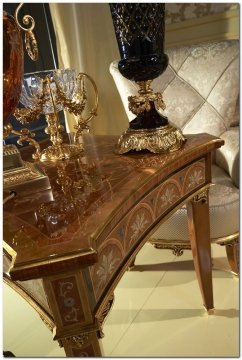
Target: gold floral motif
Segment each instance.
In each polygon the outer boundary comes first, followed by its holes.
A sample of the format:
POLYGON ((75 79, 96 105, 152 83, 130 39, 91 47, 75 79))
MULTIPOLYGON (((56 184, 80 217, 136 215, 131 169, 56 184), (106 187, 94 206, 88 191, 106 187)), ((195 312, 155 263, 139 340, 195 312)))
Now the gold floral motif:
POLYGON ((115 258, 113 254, 113 251, 112 251, 107 255, 102 255, 102 260, 101 258, 99 268, 96 273, 100 281, 99 282, 98 286, 99 288, 106 284, 108 277, 113 273, 115 266, 116 263, 120 261, 120 258, 115 258))
POLYGON ((39 117, 42 111, 45 99, 44 94, 44 88, 43 86, 43 91, 41 95, 38 98, 37 96, 37 100, 35 104, 31 109, 21 108, 22 109, 17 108, 14 113, 14 115, 19 122, 24 125, 32 122, 38 120, 39 117))
POLYGON ((129 105, 129 110, 135 114, 136 116, 144 111, 149 111, 151 108, 150 102, 156 103, 157 107, 162 109, 164 110, 166 106, 160 93, 153 93, 153 91, 150 87, 152 80, 147 80, 149 81, 141 81, 137 82, 140 88, 138 91, 139 95, 135 96, 130 96, 128 97, 129 105))
POLYGON ((139 234, 143 232, 143 231, 146 227, 149 222, 146 218, 145 220, 145 214, 143 213, 139 214, 137 214, 135 220, 132 225, 131 228, 133 232, 132 237, 131 235, 131 240, 133 240, 137 238, 139 234))
POLYGON ((193 188, 198 185, 204 182, 205 178, 204 180, 204 175, 201 170, 197 170, 195 169, 191 175, 190 173, 189 179, 190 181, 188 185, 188 188, 193 188))

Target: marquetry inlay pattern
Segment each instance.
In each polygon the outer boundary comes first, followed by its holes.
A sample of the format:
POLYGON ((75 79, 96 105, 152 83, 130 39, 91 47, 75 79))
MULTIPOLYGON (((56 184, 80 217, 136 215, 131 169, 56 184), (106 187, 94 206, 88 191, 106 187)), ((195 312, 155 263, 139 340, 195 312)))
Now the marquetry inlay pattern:
POLYGON ((174 207, 186 196, 191 192, 195 191, 205 184, 205 158, 194 163, 175 173, 165 181, 164 181, 140 201, 118 224, 105 239, 101 238, 97 239, 97 243, 99 255, 99 261, 91 269, 90 273, 97 302, 105 291, 113 276, 117 272, 125 257, 142 239, 147 234, 150 229, 151 224, 158 221, 160 217, 168 212, 174 207))

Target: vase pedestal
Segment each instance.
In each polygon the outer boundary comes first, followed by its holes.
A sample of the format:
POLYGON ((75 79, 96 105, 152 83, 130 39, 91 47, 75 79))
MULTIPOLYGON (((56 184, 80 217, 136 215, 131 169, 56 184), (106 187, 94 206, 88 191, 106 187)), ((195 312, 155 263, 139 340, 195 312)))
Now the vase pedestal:
POLYGON ((116 146, 115 152, 119 154, 123 154, 132 151, 140 151, 145 150, 149 151, 153 153, 166 153, 175 151, 180 149, 186 140, 181 131, 173 126, 169 124, 168 125, 153 129, 137 129, 137 130, 129 128, 121 135, 116 146))

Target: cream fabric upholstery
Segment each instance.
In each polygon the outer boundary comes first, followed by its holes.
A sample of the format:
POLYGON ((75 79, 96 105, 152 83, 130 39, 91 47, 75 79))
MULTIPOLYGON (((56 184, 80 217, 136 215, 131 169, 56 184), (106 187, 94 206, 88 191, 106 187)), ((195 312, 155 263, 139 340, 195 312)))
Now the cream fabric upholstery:
MULTIPOLYGON (((155 92, 161 92, 166 106, 164 113, 177 127, 181 128, 184 133, 191 133, 206 132, 219 136, 228 129, 234 118, 239 91, 239 40, 207 43, 194 46, 189 46, 180 48, 168 49, 166 52, 169 57, 169 65, 165 72, 152 82, 152 87, 155 92)), ((138 85, 133 82, 126 79, 119 73, 118 66, 118 61, 114 61, 110 67, 110 71, 114 79, 128 117, 130 122, 136 116, 128 110, 128 96, 137 94, 138 85)))
POLYGON ((239 126, 235 126, 237 127, 232 127, 227 131, 223 133, 220 137, 225 141, 225 145, 216 152, 216 164, 220 166, 221 168, 225 169, 227 173, 231 176, 233 183, 239 188, 239 126))
MULTIPOLYGON (((211 237, 215 239, 231 235, 239 231, 239 192, 238 188, 239 182, 239 127, 229 127, 238 123, 239 73, 239 40, 228 40, 224 41, 205 43, 166 50, 169 57, 169 65, 165 72, 153 81, 151 86, 155 92, 161 92, 166 105, 165 114, 171 123, 182 129, 184 134, 199 133, 206 132, 225 139, 225 146, 217 151, 212 171, 213 181, 215 185, 211 188, 209 200, 210 204, 210 215, 211 237)), ((188 239, 186 208, 185 206, 171 216, 156 232, 153 237, 161 240, 184 240, 188 239)), ((110 66, 110 72, 115 82, 129 120, 130 121, 136 116, 128 110, 128 96, 137 94, 138 85, 122 77, 118 70, 118 61, 114 61, 110 66)))

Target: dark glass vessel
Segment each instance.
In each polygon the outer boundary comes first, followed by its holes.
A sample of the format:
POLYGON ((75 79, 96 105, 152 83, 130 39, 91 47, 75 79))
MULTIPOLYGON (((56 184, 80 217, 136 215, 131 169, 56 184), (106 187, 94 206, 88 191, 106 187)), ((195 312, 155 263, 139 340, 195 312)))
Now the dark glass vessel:
POLYGON ((166 68, 168 64, 168 57, 163 51, 164 42, 165 16, 165 4, 159 3, 117 3, 115 4, 110 4, 111 13, 112 17, 121 58, 119 65, 119 70, 122 75, 127 78, 134 81, 140 81, 151 80, 159 76, 166 68))
MULTIPOLYGON (((145 81, 154 79, 163 73, 167 67, 168 63, 168 57, 164 52, 165 16, 165 3, 111 3, 110 8, 114 27, 120 54, 121 59, 118 65, 120 73, 127 79, 137 82, 145 81)), ((137 129, 157 128, 168 124, 168 119, 164 116, 157 112, 154 103, 150 103, 150 111, 144 111, 135 118, 130 124, 130 128, 137 129)))

